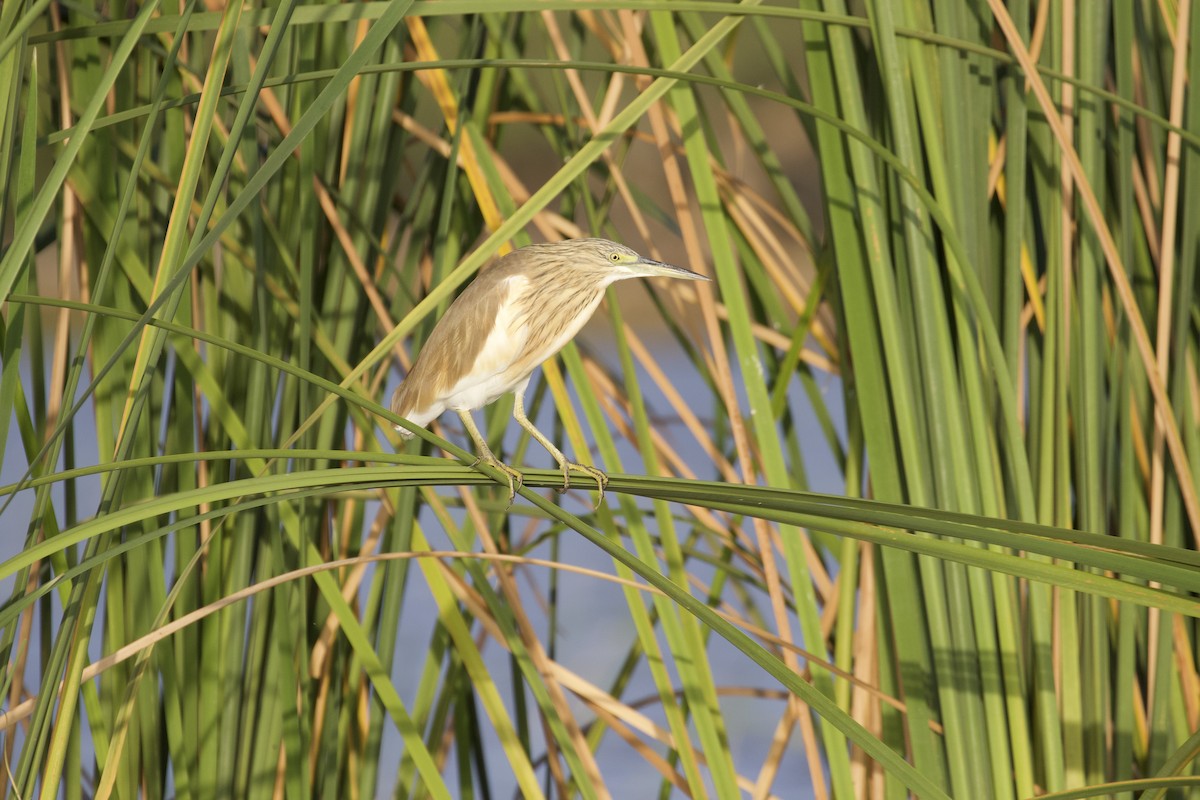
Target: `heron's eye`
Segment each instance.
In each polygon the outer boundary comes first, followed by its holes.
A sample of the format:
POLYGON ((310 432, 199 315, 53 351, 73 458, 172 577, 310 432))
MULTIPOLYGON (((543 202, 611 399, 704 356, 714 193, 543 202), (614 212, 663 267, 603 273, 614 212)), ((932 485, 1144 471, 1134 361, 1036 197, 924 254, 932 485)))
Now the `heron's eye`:
POLYGON ((614 252, 609 255, 610 260, 615 263, 619 263, 622 259, 620 252, 614 252))

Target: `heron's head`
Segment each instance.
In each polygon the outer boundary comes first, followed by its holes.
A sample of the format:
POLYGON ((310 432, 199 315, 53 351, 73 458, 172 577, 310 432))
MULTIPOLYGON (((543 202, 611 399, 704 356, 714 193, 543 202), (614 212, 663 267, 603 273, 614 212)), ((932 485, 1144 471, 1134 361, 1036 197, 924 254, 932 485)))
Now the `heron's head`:
POLYGON ((687 269, 644 257, 627 246, 600 238, 581 238, 552 243, 534 245, 523 249, 536 251, 536 257, 556 262, 561 268, 589 276, 605 284, 630 278, 661 277, 706 281, 711 279, 687 269))

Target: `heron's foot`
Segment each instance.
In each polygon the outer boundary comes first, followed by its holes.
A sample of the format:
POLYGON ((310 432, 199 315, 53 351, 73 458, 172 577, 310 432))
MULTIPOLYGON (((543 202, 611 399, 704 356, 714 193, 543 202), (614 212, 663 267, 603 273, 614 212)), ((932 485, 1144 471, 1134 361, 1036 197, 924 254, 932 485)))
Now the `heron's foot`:
POLYGON ((598 494, 597 502, 594 508, 598 508, 603 502, 604 494, 608 481, 608 476, 600 469, 590 466, 564 460, 561 465, 564 478, 563 488, 557 491, 561 494, 570 489, 570 471, 572 470, 584 473, 596 481, 598 494))
POLYGON ((523 473, 499 460, 491 452, 477 456, 476 460, 471 464, 472 468, 477 467, 480 463, 484 463, 502 472, 507 478, 509 493, 508 503, 510 507, 515 498, 515 494, 523 485, 524 478, 523 473))

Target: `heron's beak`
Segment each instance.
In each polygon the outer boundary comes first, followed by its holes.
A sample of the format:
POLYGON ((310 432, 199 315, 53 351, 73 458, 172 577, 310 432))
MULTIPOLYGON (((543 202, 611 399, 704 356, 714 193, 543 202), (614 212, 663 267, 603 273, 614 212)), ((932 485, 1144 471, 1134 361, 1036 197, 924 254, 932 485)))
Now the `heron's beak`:
POLYGON ((664 277, 690 280, 711 281, 708 277, 687 269, 673 265, 645 258, 641 258, 638 262, 626 266, 636 277, 664 277))

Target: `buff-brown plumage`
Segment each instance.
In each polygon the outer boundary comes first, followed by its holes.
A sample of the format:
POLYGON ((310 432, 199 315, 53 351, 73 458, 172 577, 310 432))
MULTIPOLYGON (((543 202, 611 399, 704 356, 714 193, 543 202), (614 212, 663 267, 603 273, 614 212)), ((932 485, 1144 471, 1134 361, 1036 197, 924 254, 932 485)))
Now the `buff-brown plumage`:
MULTIPOLYGON (((486 342, 486 329, 495 321, 500 305, 508 300, 508 291, 502 288, 503 280, 512 270, 503 259, 490 269, 482 271, 453 303, 434 329, 408 374, 393 396, 392 409, 398 415, 407 418, 421 418, 423 410, 432 408, 442 394, 470 370, 486 342)), ((505 258, 509 259, 523 251, 517 250, 505 258)))
MULTIPOLYGON (((421 428, 448 409, 460 414, 483 459, 509 473, 511 487, 515 471, 495 460, 470 418, 470 411, 488 404, 509 391, 517 394, 516 419, 556 457, 567 484, 568 468, 589 472, 603 488, 603 472, 569 462, 525 417, 522 397, 532 372, 564 346, 592 316, 609 284, 626 278, 659 276, 703 280, 707 278, 685 269, 643 258, 623 245, 602 239, 580 239, 532 245, 513 251, 479 273, 438 322, 403 382, 393 396, 392 411, 421 428)), ((402 435, 412 434, 398 428, 402 435)))

